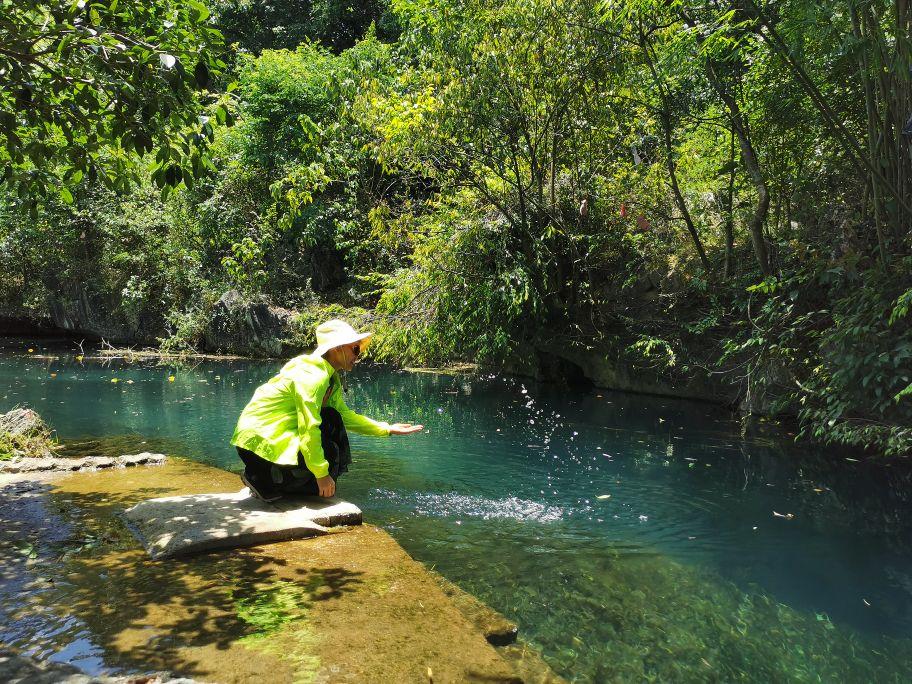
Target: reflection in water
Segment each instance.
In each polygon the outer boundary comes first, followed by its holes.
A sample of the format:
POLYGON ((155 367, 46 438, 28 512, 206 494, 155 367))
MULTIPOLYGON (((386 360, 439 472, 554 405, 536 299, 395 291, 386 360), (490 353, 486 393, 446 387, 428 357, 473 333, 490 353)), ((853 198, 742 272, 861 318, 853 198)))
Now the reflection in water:
MULTIPOLYGON (((779 440, 744 440, 723 410, 702 404, 594 391, 581 396, 509 378, 394 373, 359 370, 347 379, 349 405, 373 417, 425 423, 427 434, 387 439, 353 438, 355 468, 341 481, 341 493, 364 508, 366 520, 386 526, 409 551, 514 619, 564 674, 583 681, 617 678, 908 679, 912 630, 912 475, 906 463, 869 463, 779 440)), ((0 411, 23 402, 35 407, 64 438, 86 440, 81 448, 112 448, 116 453, 161 449, 236 471, 240 467, 227 441, 238 413, 257 385, 273 373, 278 364, 204 363, 193 368, 82 364, 68 357, 49 362, 0 358, 0 411), (109 435, 127 436, 120 445, 90 441, 109 435)), ((98 657, 97 645, 85 657, 98 657)))

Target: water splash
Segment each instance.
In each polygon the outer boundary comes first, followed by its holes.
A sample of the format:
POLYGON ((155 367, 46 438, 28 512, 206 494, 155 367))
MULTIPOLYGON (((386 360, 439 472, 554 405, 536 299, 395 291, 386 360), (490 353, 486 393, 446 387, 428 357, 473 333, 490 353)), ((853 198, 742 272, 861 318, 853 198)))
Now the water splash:
POLYGON ((500 499, 492 499, 455 493, 439 494, 421 492, 404 494, 384 489, 375 489, 370 492, 371 497, 409 507, 421 515, 437 517, 472 517, 488 520, 498 519, 525 522, 549 523, 559 521, 567 514, 564 508, 515 497, 500 499))

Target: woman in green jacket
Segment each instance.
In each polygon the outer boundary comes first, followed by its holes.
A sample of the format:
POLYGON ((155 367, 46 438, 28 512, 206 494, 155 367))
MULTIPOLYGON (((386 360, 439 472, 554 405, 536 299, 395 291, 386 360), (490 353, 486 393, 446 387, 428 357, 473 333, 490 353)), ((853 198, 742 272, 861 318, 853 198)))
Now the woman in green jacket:
POLYGON ((242 479, 253 495, 269 502, 287 494, 334 496, 338 476, 348 470, 351 459, 346 429, 361 434, 379 436, 410 434, 424 429, 421 425, 380 422, 358 414, 347 407, 343 400, 339 372, 351 370, 370 339, 370 333, 359 333, 342 320, 332 320, 318 326, 316 332, 318 345, 313 353, 299 356, 291 360, 271 379, 259 387, 241 414, 231 442, 235 446, 245 466, 242 479))

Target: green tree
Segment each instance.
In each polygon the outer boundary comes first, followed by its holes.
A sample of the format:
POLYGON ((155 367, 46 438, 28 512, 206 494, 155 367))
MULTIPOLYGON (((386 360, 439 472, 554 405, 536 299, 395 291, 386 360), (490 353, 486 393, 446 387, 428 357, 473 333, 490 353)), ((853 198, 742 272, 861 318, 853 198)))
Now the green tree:
POLYGON ((48 0, 0 0, 0 179, 22 200, 33 202, 54 188, 65 202, 72 202, 74 188, 84 179, 123 191, 140 176, 140 156, 156 151, 156 165, 152 175, 160 186, 190 183, 203 172, 206 163, 205 150, 212 137, 215 120, 225 123, 228 112, 210 89, 224 65, 219 56, 222 46, 222 34, 209 23, 209 10, 198 0, 151 0, 143 2, 48 0), (208 117, 203 110, 208 104, 214 106, 208 117))
POLYGON ((308 41, 317 41, 337 52, 351 47, 366 34, 372 23, 376 23, 378 36, 384 40, 394 40, 398 31, 395 21, 390 12, 387 0, 366 0, 358 2, 346 0, 213 0, 212 7, 228 44, 237 43, 241 49, 257 54, 268 49, 294 49, 299 45, 308 41))

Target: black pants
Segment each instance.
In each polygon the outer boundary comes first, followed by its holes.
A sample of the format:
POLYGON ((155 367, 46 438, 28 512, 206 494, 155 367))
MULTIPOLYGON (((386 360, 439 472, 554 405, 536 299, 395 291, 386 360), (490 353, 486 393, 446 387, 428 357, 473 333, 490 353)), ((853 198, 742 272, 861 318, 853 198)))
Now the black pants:
MULTIPOLYGON (((298 453, 298 466, 283 466, 272 463, 260 457, 251 451, 237 446, 238 453, 245 466, 245 477, 265 496, 284 494, 319 495, 319 489, 314 476, 306 466, 303 455, 298 453)), ((348 437, 340 414, 334 408, 324 407, 321 411, 321 442, 325 457, 329 465, 329 474, 337 483, 341 474, 348 471, 348 467, 351 463, 351 455, 348 437)))

